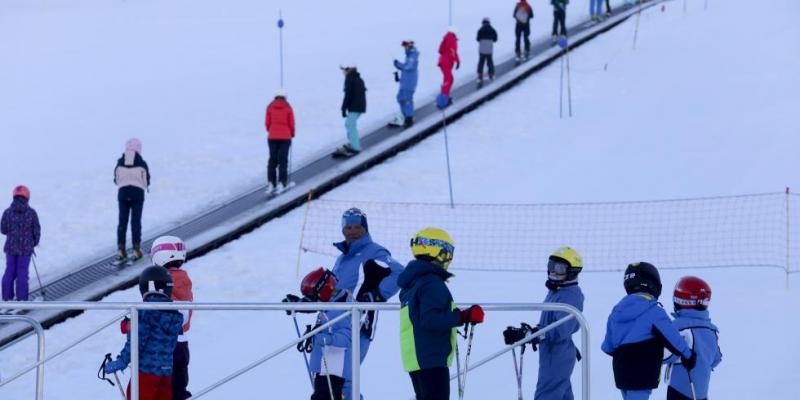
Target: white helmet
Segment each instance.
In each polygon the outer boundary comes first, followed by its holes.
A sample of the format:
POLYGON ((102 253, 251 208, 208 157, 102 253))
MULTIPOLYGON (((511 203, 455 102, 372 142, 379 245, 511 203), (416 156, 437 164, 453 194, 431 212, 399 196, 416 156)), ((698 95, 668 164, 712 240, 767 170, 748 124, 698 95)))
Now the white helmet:
POLYGON ((182 262, 186 260, 186 245, 180 238, 173 236, 161 236, 154 241, 151 248, 150 255, 151 259, 154 264, 162 267, 171 262, 176 261, 180 261, 182 262))

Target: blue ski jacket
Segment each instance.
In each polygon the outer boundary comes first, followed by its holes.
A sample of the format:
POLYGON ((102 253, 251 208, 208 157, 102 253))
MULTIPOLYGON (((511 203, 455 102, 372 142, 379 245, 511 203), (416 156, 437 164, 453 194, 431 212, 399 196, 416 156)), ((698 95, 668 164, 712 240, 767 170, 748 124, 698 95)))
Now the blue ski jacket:
POLYGON ((624 390, 641 390, 658 388, 661 364, 665 346, 674 354, 687 358, 692 356, 691 350, 672 323, 669 317, 654 297, 645 293, 635 293, 626 296, 614 307, 608 318, 606 335, 601 347, 603 351, 613 357, 613 367, 617 388, 624 390))
MULTIPOLYGON (((697 399, 706 399, 708 395, 711 372, 721 361, 722 355, 718 343, 718 328, 711 322, 708 310, 683 309, 673 314, 675 318, 672 325, 680 331, 690 348, 696 353, 697 357, 695 366, 691 371, 692 380, 694 384, 697 399)), ((688 398, 692 397, 692 393, 686 370, 677 356, 671 355, 664 362, 670 365, 671 372, 668 368, 667 379, 670 386, 688 398)))
MULTIPOLYGON (((542 337, 539 347, 539 368, 535 399, 550 399, 567 400, 573 398, 571 387, 570 377, 576 362, 577 349, 572 340, 572 335, 580 329, 578 321, 573 319, 548 332, 542 337)), ((584 296, 580 288, 577 284, 562 287, 557 290, 549 290, 543 303, 562 303, 570 305, 581 311, 583 310, 584 296)), ((546 311, 541 314, 538 326, 541 329, 570 314, 564 312, 546 311)))
MULTIPOLYGON (((139 337, 139 367, 140 371, 148 374, 160 376, 171 376, 173 365, 173 353, 177 343, 178 334, 182 331, 183 317, 180 312, 172 310, 140 310, 139 315, 139 323, 138 327, 139 337)), ((115 361, 116 371, 126 368, 131 361, 130 336, 129 331, 126 343, 115 361)), ((172 302, 168 297, 150 296, 144 299, 144 302, 172 302)))
POLYGON ((412 46, 405 50, 406 58, 404 62, 394 61, 394 65, 401 73, 399 84, 399 91, 405 91, 414 92, 417 86, 418 78, 418 61, 419 53, 416 47, 412 46))
MULTIPOLYGON (((314 336, 312 352, 310 358, 311 373, 321 373, 325 375, 328 370, 330 375, 340 377, 351 381, 352 371, 351 359, 352 355, 351 324, 350 318, 346 317, 314 336), (324 365, 327 364, 327 371, 324 365)), ((325 311, 318 313, 317 325, 323 324, 340 315, 345 311, 325 311)), ((341 290, 330 302, 353 302, 352 296, 345 290, 341 290)))
POLYGON ((343 253, 336 260, 332 271, 338 279, 337 289, 350 291, 358 302, 367 298, 372 297, 375 302, 379 294, 383 302, 397 294, 399 290, 397 283, 397 278, 403 270, 403 265, 391 257, 390 252, 380 245, 372 241, 371 236, 367 233, 360 239, 355 241, 348 245, 344 240, 333 245, 343 253))

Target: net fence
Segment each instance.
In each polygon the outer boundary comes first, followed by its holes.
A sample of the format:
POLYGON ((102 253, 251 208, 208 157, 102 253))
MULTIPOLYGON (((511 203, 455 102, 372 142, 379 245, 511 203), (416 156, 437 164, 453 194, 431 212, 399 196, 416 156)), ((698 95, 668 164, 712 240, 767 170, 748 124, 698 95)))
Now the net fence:
POLYGON ((790 272, 798 272, 800 247, 792 235, 800 232, 800 196, 786 192, 747 195, 669 200, 559 204, 458 204, 453 208, 446 204, 318 200, 309 202, 301 236, 301 254, 308 252, 331 256, 339 255, 331 243, 342 240, 340 218, 343 211, 351 207, 358 207, 367 215, 370 233, 374 240, 389 249, 400 262, 410 259, 409 240, 420 229, 430 226, 446 229, 455 241, 455 256, 451 268, 459 270, 523 271, 542 271, 546 269, 546 257, 556 248, 567 245, 576 249, 584 256, 584 272, 603 272, 620 271, 633 261, 648 261, 663 269, 754 267, 780 268, 790 272))

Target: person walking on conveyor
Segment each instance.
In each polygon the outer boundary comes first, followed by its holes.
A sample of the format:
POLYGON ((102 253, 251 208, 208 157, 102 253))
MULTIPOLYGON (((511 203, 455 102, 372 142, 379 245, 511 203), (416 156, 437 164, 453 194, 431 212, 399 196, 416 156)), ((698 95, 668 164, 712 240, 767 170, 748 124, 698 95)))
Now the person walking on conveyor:
POLYGON ((143 208, 143 204, 145 200, 145 191, 149 189, 151 178, 148 166, 142 157, 142 142, 135 137, 127 141, 123 155, 118 159, 115 169, 114 182, 118 187, 118 202, 119 212, 117 236, 118 253, 114 263, 118 265, 124 262, 132 263, 143 257, 141 249, 141 234, 142 228, 141 223, 143 208), (127 226, 130 218, 133 252, 128 259, 126 248, 126 240, 127 226))
POLYGON ((275 95, 274 100, 268 105, 265 120, 265 126, 268 133, 269 158, 268 163, 268 182, 265 194, 280 194, 290 186, 288 179, 288 157, 292 140, 295 135, 295 121, 292 107, 287 101, 285 92, 279 90, 275 95))
POLYGON ((413 125, 414 111, 414 104, 413 99, 417 84, 418 78, 418 61, 419 53, 415 46, 413 40, 404 40, 401 44, 405 51, 405 61, 401 63, 399 60, 394 60, 394 66, 399 72, 395 71, 395 80, 400 83, 397 95, 397 100, 402 114, 389 124, 394 127, 409 127, 413 125))
POLYGON ((551 44, 555 44, 558 40, 559 36, 565 38, 567 37, 566 18, 566 10, 569 0, 551 0, 551 4, 553 7, 554 16, 552 30, 552 37, 551 44))
POLYGON ((477 72, 478 74, 478 82, 482 84, 484 76, 483 73, 485 63, 488 64, 488 76, 490 80, 493 80, 495 76, 495 67, 493 59, 493 47, 495 42, 497 42, 497 31, 492 27, 489 17, 483 18, 481 28, 478 30, 476 39, 479 43, 479 60, 477 72))
POLYGON ((533 10, 526 0, 521 0, 515 5, 513 16, 516 22, 515 27, 515 49, 516 59, 518 62, 524 59, 527 60, 530 54, 530 22, 534 15, 533 10), (521 39, 524 39, 524 43, 525 51, 523 56, 521 52, 521 39))
POLYGON ((360 116, 366 112, 367 103, 366 100, 366 87, 358 71, 355 63, 350 63, 340 67, 345 76, 344 89, 344 96, 341 108, 342 117, 345 118, 345 126, 347 134, 348 143, 337 149, 333 154, 334 157, 351 157, 357 154, 361 151, 360 139, 357 127, 357 121, 360 116))

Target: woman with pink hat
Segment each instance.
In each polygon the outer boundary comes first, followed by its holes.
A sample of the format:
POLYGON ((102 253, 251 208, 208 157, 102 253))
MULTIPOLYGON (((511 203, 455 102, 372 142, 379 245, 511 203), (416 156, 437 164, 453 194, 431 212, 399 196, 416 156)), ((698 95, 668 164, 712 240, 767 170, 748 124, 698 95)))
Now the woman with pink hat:
POLYGON ((115 263, 118 265, 126 261, 130 264, 144 256, 141 250, 141 221, 145 192, 149 188, 150 180, 150 174, 147 164, 141 156, 142 146, 141 141, 135 137, 126 142, 124 154, 118 160, 115 168, 114 181, 118 188, 118 195, 119 215, 117 233, 118 252, 115 263), (129 258, 126 249, 126 240, 127 226, 130 218, 131 226, 133 251, 129 258))

